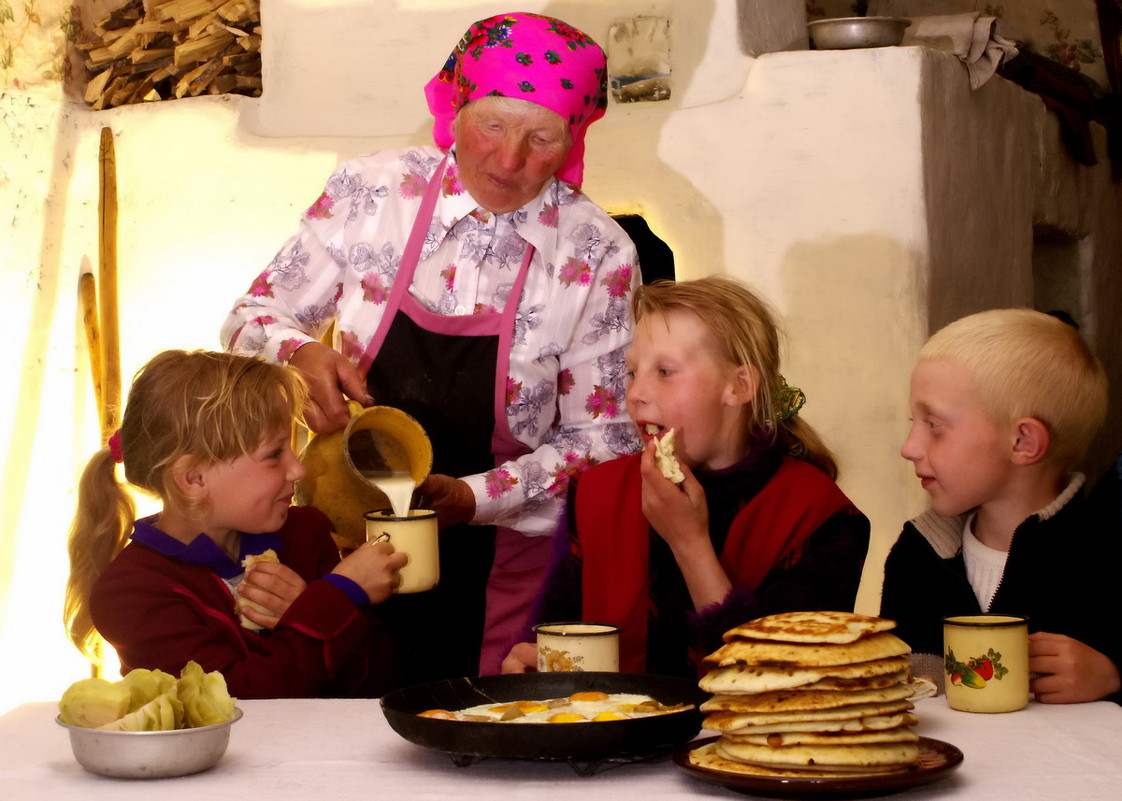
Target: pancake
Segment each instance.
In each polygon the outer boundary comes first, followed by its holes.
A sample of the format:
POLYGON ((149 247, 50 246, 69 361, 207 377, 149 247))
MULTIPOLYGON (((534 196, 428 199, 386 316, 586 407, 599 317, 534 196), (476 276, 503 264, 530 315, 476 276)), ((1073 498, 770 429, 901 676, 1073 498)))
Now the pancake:
POLYGON ((723 739, 732 742, 738 742, 775 747, 794 745, 841 745, 896 742, 918 742, 919 737, 909 725, 883 730, 849 732, 845 731, 825 732, 809 732, 805 731, 762 733, 727 733, 723 739))
POLYGON ((738 638, 789 642, 842 644, 851 643, 872 634, 890 630, 895 626, 895 621, 850 612, 828 611, 796 611, 776 614, 757 619, 731 629, 723 635, 726 641, 738 638))
POLYGON ((876 715, 844 720, 805 722, 785 722, 745 726, 725 734, 730 737, 757 734, 803 732, 827 733, 832 732, 867 732, 886 731, 905 726, 915 726, 919 720, 911 711, 887 715, 876 715))
POLYGON ((829 709, 857 704, 891 702, 911 697, 912 691, 908 685, 898 684, 888 688, 850 691, 785 691, 751 694, 738 694, 716 695, 701 705, 701 712, 725 711, 748 712, 761 712, 829 709))
POLYGON ((701 706, 704 728, 721 733, 712 750, 701 752, 697 759, 737 772, 778 771, 805 776, 876 774, 906 770, 919 763, 918 735, 912 730, 917 721, 911 699, 915 690, 910 681, 909 646, 891 632, 894 621, 845 612, 793 612, 762 617, 726 631, 722 645, 704 659, 710 668, 698 685, 714 695, 701 706))
POLYGON ((809 684, 788 688, 792 692, 815 691, 849 691, 881 689, 909 683, 909 676, 906 670, 883 675, 864 678, 847 679, 841 678, 825 678, 809 684))
POLYGON ((763 640, 731 639, 705 658, 705 663, 720 667, 736 664, 782 667, 815 667, 845 665, 906 655, 911 652, 910 646, 890 632, 885 631, 872 634, 850 643, 798 643, 763 640))
MULTIPOLYGON (((703 721, 704 728, 722 732, 735 730, 743 727, 775 723, 814 723, 822 721, 849 720, 874 716, 880 716, 908 711, 915 708, 910 701, 902 700, 892 702, 868 704, 860 704, 831 709, 813 710, 780 711, 761 713, 719 712, 710 713, 703 721)), ((814 726, 803 726, 804 730, 815 730, 814 726)))
POLYGON ((785 768, 861 768, 906 767, 917 763, 919 758, 919 745, 915 742, 898 742, 840 745, 796 745, 776 747, 720 739, 717 743, 717 753, 726 758, 736 761, 785 768))
POLYGON ((713 693, 751 693, 781 690, 813 684, 827 679, 844 680, 856 680, 904 674, 908 670, 909 661, 906 655, 850 664, 810 667, 788 666, 783 667, 739 664, 733 664, 709 671, 698 683, 702 690, 713 693))
MULTIPOLYGON (((748 775, 769 777, 781 779, 806 778, 853 777, 854 771, 841 769, 831 770, 784 769, 740 762, 725 758, 719 754, 716 748, 717 743, 713 742, 689 751, 689 760, 691 764, 706 769, 748 775)), ((907 768, 894 768, 866 769, 861 773, 884 773, 901 772, 907 768)))

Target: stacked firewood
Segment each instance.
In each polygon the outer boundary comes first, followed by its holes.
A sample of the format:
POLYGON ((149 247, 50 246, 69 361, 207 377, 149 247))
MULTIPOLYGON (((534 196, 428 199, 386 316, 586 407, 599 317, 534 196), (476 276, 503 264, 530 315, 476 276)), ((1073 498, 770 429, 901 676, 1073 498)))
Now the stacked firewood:
POLYGON ((261 24, 259 0, 130 0, 100 23, 79 45, 90 76, 84 97, 94 110, 128 104, 210 94, 261 95, 261 24))

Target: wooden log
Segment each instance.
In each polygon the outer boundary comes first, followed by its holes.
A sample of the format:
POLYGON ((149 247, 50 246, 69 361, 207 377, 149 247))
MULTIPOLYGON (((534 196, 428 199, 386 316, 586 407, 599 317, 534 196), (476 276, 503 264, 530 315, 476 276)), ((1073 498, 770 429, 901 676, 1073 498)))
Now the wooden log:
POLYGON ((129 60, 134 65, 147 65, 150 69, 160 66, 173 63, 174 50, 171 48, 162 48, 158 49, 151 49, 137 50, 130 54, 129 60))
POLYGON ((110 67, 97 74, 88 83, 84 95, 84 100, 88 103, 93 104, 101 98, 103 94, 114 74, 114 70, 111 65, 110 67))
POLYGON ((236 77, 235 88, 244 94, 255 93, 254 96, 259 96, 263 89, 263 80, 260 76, 238 75, 236 77))
POLYGON ((188 40, 175 48, 174 59, 174 64, 180 67, 197 63, 201 61, 208 60, 221 52, 234 41, 234 37, 224 32, 220 34, 211 34, 198 39, 188 40))
POLYGON ((115 57, 112 51, 109 47, 98 47, 98 48, 88 51, 86 57, 87 65, 92 68, 97 68, 112 63, 115 57))
POLYGON ((216 10, 216 14, 227 22, 233 23, 254 18, 259 19, 259 6, 258 2, 254 2, 250 3, 243 0, 230 0, 216 10))
POLYGON ((115 74, 109 84, 99 97, 91 105, 92 110, 98 110, 112 107, 112 98, 118 95, 122 89, 128 84, 128 76, 120 75, 115 74))
POLYGON ((243 52, 223 56, 222 63, 238 74, 260 74, 261 64, 261 57, 259 53, 243 52))
POLYGON ((224 0, 168 0, 168 1, 155 6, 151 10, 158 20, 170 19, 178 21, 192 20, 209 12, 214 11, 221 6, 224 0))

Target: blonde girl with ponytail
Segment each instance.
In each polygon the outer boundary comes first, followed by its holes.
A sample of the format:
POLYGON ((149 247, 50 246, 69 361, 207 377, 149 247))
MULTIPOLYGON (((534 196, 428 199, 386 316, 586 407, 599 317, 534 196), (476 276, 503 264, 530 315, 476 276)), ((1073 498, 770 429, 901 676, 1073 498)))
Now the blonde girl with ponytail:
POLYGON ((189 660, 224 674, 231 693, 238 697, 375 695, 394 685, 393 649, 371 609, 390 595, 405 558, 386 543, 365 545, 341 561, 327 518, 315 508, 291 506, 294 486, 305 472, 291 448, 292 423, 307 394, 302 379, 291 369, 243 356, 203 351, 166 351, 153 358, 134 378, 120 428, 90 460, 80 480, 77 509, 69 541, 71 571, 66 593, 65 622, 74 645, 91 657, 98 634, 117 650, 123 672, 141 667, 177 674, 189 660), (163 503, 160 512, 137 521, 130 488, 149 494, 163 503))

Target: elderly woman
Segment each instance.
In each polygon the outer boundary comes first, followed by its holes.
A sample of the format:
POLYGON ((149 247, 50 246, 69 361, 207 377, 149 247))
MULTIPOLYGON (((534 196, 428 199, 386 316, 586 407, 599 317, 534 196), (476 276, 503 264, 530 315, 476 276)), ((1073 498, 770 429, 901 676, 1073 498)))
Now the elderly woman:
POLYGON ((439 510, 441 521, 441 584, 432 592, 396 597, 381 607, 402 646, 404 667, 410 680, 495 672, 540 582, 568 478, 585 467, 637 449, 637 437, 623 407, 625 352, 631 336, 628 306, 640 276, 633 244, 608 215, 581 192, 585 132, 606 110, 604 52, 589 36, 557 19, 515 12, 474 23, 426 90, 437 147, 419 147, 360 158, 340 165, 303 219, 300 228, 235 306, 221 332, 226 349, 291 364, 308 379, 311 398, 305 417, 314 431, 336 431, 348 422, 345 398, 398 407, 417 417, 434 443, 434 474, 421 486, 419 504, 439 510), (333 320, 334 349, 317 341, 333 320))

